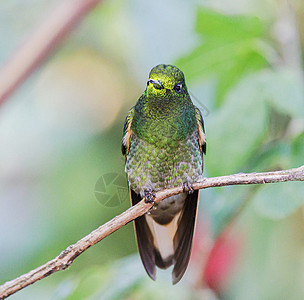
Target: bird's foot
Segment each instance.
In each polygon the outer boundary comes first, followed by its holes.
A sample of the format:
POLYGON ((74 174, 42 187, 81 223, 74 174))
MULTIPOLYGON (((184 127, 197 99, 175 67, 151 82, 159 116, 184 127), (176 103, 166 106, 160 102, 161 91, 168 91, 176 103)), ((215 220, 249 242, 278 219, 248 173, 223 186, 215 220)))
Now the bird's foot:
POLYGON ((187 181, 188 182, 184 182, 182 186, 183 188, 183 192, 190 192, 188 193, 192 194, 194 190, 192 184, 187 181))
POLYGON ((154 200, 156 196, 153 194, 151 190, 146 190, 145 192, 144 190, 145 202, 146 203, 150 203, 155 204, 154 200))

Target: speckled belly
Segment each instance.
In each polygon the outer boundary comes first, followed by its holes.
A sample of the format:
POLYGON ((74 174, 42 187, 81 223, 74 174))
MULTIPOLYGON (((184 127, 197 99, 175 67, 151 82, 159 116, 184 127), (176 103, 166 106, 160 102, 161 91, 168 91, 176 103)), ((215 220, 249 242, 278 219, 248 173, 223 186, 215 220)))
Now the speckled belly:
POLYGON ((176 145, 176 147, 172 147, 170 143, 164 147, 158 147, 157 144, 150 144, 134 135, 133 136, 125 168, 130 186, 134 191, 143 197, 144 191, 148 190, 152 191, 156 191, 181 185, 185 182, 194 182, 201 178, 202 174, 202 160, 198 142, 198 134, 195 130, 191 137, 186 140, 179 141, 176 145))

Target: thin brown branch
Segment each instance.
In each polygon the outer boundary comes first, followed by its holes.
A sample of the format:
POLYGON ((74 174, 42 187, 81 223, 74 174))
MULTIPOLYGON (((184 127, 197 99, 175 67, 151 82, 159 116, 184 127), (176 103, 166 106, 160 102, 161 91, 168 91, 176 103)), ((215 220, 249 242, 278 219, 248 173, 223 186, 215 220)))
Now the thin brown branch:
MULTIPOLYGON (((39 267, 13 280, 7 282, 0 286, 0 299, 4 299, 25 287, 58 271, 63 270, 70 266, 77 257, 86 250, 106 237, 131 221, 147 212, 153 205, 142 201, 135 205, 98 228, 74 244, 69 246, 54 259, 39 267)), ((304 166, 298 168, 280 171, 261 173, 237 174, 210 178, 206 178, 199 182, 193 184, 193 189, 204 189, 212 187, 216 187, 232 185, 240 185, 259 184, 280 182, 293 181, 304 181, 304 166)), ((163 199, 183 192, 182 186, 174 188, 168 189, 156 193, 155 203, 159 203, 163 199)))
POLYGON ((24 43, 12 56, 2 68, 0 71, 0 106, 7 98, 31 73, 50 53, 54 51, 59 43, 91 9, 95 7, 101 0, 64 0, 59 6, 55 8, 42 24, 40 24, 32 34, 28 37, 24 43))

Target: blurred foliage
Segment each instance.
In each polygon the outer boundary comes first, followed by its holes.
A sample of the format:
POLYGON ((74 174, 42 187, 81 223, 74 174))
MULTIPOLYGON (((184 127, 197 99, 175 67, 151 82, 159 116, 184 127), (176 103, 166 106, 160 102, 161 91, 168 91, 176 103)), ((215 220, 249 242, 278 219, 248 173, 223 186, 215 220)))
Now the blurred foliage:
MULTIPOLYGON (((199 293, 193 291, 191 294, 181 286, 177 286, 175 290, 171 288, 171 282, 161 273, 160 280, 155 288, 155 283, 149 279, 146 275, 139 257, 136 255, 122 259, 111 265, 106 265, 101 269, 96 269, 86 270, 81 275, 82 281, 77 281, 77 277, 73 279, 74 283, 74 290, 70 289, 70 293, 66 299, 111 299, 161 299, 168 299, 168 297, 173 297, 176 299, 199 299, 199 293)), ((59 289, 63 289, 62 285, 59 289)))
MULTIPOLYGON (((298 167, 304 163, 304 100, 303 59, 304 32, 303 28, 304 6, 300 0, 286 6, 286 1, 233 0, 228 3, 221 1, 155 1, 151 2, 114 0, 105 1, 94 10, 53 55, 14 95, 0 110, 0 182, 1 232, 0 281, 4 282, 40 265, 100 225, 129 207, 128 200, 110 207, 94 197, 95 183, 109 174, 117 174, 125 179, 124 161, 120 153, 121 132, 126 113, 143 91, 149 70, 158 63, 174 63, 184 71, 195 104, 202 110, 205 120, 208 148, 205 164, 205 176, 217 176, 240 172, 257 172, 298 167)), ((171 287, 169 271, 160 271, 156 282, 151 281, 145 273, 137 253, 132 224, 127 225, 81 255, 67 271, 55 274, 15 294, 12 299, 259 299, 303 299, 304 258, 303 183, 279 183, 274 185, 244 186, 209 189, 201 192, 199 221, 190 266, 181 283, 171 287)), ((3 38, 0 49, 0 64, 4 63, 9 54, 37 23, 43 14, 59 1, 11 0, 0 4, 0 31, 3 38)), ((105 194, 113 194, 113 186, 105 186, 105 194)), ((126 180, 119 188, 126 188, 126 180)))
POLYGON ((261 21, 257 17, 251 16, 230 16, 219 13, 211 9, 203 8, 199 8, 196 20, 196 31, 200 36, 202 43, 189 54, 179 59, 177 63, 182 69, 190 80, 214 75, 217 81, 216 96, 216 104, 219 105, 223 101, 228 90, 244 76, 249 73, 265 67, 270 59, 271 47, 263 40, 264 31, 264 27, 261 21))

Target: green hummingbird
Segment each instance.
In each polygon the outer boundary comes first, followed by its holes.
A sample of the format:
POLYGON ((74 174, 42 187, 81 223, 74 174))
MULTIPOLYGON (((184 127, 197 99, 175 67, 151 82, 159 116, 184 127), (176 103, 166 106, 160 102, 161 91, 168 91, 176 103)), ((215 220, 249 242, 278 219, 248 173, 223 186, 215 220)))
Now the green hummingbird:
POLYGON ((136 204, 144 198, 146 202, 153 202, 155 192, 168 188, 183 186, 183 193, 175 196, 168 197, 155 206, 146 214, 135 219, 135 230, 139 252, 146 271, 152 279, 156 279, 156 266, 164 270, 173 264, 172 279, 173 284, 179 282, 186 270, 190 256, 197 211, 199 191, 193 191, 191 183, 197 181, 202 177, 203 165, 203 156, 206 152, 206 142, 203 118, 199 110, 192 102, 187 89, 183 72, 173 65, 159 64, 151 70, 145 91, 128 113, 124 124, 122 144, 122 152, 126 159, 125 169, 128 180, 132 205, 136 204))

